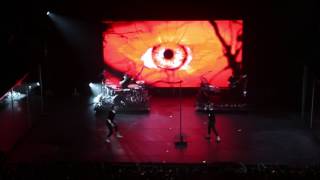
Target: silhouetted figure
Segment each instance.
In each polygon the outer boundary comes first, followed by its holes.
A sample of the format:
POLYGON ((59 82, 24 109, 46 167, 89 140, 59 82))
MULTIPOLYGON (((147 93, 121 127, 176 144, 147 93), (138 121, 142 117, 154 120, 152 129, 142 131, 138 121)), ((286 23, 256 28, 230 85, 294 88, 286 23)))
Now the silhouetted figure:
POLYGON ((108 114, 108 116, 106 120, 106 125, 108 129, 107 139, 105 141, 108 143, 112 142, 110 140, 111 135, 113 134, 113 129, 116 133, 116 137, 118 138, 122 138, 122 135, 119 133, 117 124, 114 121, 114 120, 116 113, 115 107, 116 106, 112 105, 108 114))
POLYGON ((219 96, 220 90, 220 89, 210 84, 206 79, 202 78, 201 81, 198 93, 197 94, 197 104, 198 108, 202 109, 207 110, 209 105, 213 102, 211 101, 215 101, 215 96, 216 98, 218 94, 219 96))
POLYGON ((123 77, 122 81, 120 81, 120 85, 122 89, 124 89, 128 88, 128 86, 132 81, 132 79, 128 76, 130 75, 125 74, 123 77))
POLYGON ((209 96, 210 89, 209 84, 201 83, 199 89, 197 96, 197 101, 202 104, 209 104, 210 100, 209 101, 210 97, 209 99, 210 94, 209 96))
POLYGON ((208 117, 208 136, 207 134, 206 139, 210 140, 211 138, 211 131, 212 129, 216 137, 216 141, 218 144, 221 140, 221 139, 215 126, 216 122, 214 111, 212 108, 210 110, 209 108, 208 117))

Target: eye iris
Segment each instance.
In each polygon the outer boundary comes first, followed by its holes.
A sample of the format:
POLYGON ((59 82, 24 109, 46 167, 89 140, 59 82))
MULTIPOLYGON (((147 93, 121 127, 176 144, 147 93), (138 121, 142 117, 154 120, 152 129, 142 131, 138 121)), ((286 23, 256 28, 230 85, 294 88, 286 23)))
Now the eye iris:
POLYGON ((186 61, 189 55, 189 54, 186 48, 182 45, 175 44, 171 44, 167 43, 169 44, 161 44, 153 47, 152 50, 152 59, 154 63, 158 68, 170 70, 176 70, 182 67, 186 61))
POLYGON ((174 51, 170 49, 166 49, 164 52, 164 58, 168 60, 172 59, 174 54, 173 52, 174 51))

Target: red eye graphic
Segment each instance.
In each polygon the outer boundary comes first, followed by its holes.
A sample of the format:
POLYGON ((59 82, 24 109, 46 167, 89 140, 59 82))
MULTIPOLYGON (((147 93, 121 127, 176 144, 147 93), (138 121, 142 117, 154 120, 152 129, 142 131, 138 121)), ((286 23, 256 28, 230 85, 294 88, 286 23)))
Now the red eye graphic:
POLYGON ((153 48, 149 48, 146 52, 141 58, 142 61, 144 61, 144 65, 149 68, 161 69, 168 70, 177 70, 182 69, 188 65, 192 59, 191 52, 189 48, 182 45, 180 45, 169 43, 165 43, 167 44, 162 44, 154 46, 153 48))
POLYGON ((132 21, 128 22, 122 21, 109 21, 105 22, 108 28, 103 32, 103 44, 104 62, 113 69, 119 72, 126 73, 156 87, 166 87, 179 86, 179 84, 174 84, 174 82, 182 81, 182 87, 199 87, 201 77, 205 77, 212 84, 219 87, 224 87, 228 86, 228 80, 235 72, 234 67, 241 68, 242 54, 242 43, 241 39, 242 31, 242 20, 233 21, 225 20, 221 21, 132 21))

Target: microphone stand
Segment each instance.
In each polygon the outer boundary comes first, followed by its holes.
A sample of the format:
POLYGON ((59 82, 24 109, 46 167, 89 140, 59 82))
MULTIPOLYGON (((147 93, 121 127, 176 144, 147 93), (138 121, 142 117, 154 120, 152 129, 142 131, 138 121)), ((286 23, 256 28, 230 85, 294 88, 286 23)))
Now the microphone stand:
POLYGON ((177 141, 175 142, 176 148, 183 149, 187 147, 187 143, 188 142, 184 141, 182 133, 182 101, 181 86, 182 81, 180 81, 179 96, 179 100, 180 100, 179 104, 180 118, 179 136, 179 141, 177 141))

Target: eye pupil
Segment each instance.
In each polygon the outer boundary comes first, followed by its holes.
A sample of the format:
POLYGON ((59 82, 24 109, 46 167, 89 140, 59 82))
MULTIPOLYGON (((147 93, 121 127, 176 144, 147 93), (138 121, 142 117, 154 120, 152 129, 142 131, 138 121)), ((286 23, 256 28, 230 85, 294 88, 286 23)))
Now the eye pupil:
POLYGON ((173 52, 174 51, 170 49, 166 49, 164 52, 164 58, 167 59, 172 59, 174 54, 173 52))

